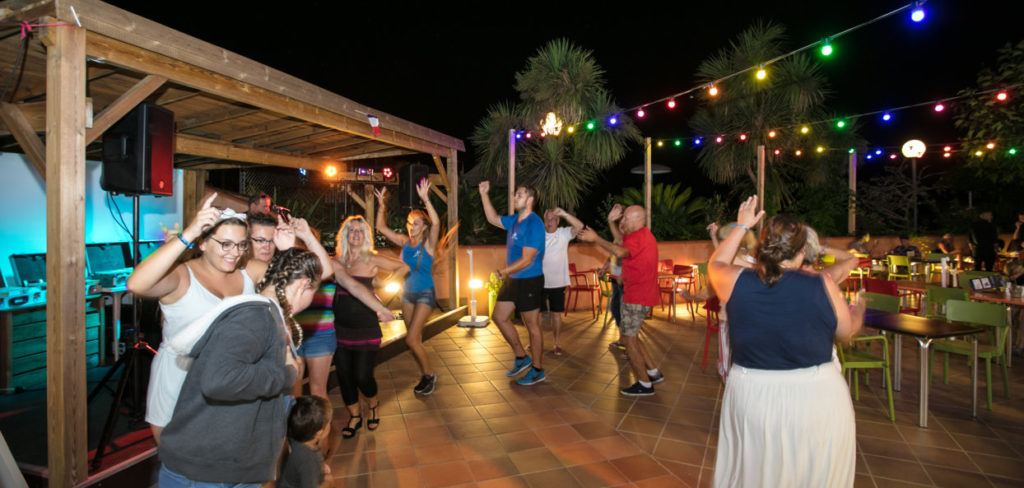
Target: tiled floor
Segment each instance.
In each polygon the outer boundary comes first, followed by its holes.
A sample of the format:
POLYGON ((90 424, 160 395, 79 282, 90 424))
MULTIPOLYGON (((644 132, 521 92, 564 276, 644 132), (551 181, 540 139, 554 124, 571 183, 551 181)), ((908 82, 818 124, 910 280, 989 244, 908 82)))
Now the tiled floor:
MULTIPOLYGON (((494 326, 483 329, 451 328, 425 343, 439 374, 438 390, 429 397, 417 397, 411 392, 420 372, 408 351, 376 367, 383 417, 376 432, 361 429, 354 439, 341 440, 330 463, 336 486, 412 487, 473 486, 485 487, 710 486, 715 458, 718 416, 723 389, 711 360, 707 371, 700 370, 705 332, 703 316, 692 322, 682 305, 678 324, 667 323, 662 312, 645 324, 643 337, 666 377, 654 396, 636 399, 619 396, 618 389, 631 383, 625 359, 607 345, 618 337, 614 325, 604 328, 586 311, 569 313, 560 340, 566 356, 543 355, 548 381, 531 387, 520 387, 504 375, 511 362, 511 352, 494 326)), ((871 386, 861 385, 861 398, 856 403, 858 440, 857 487, 948 486, 1024 486, 1024 400, 1024 362, 1011 370, 1012 401, 1002 396, 1001 367, 993 364, 994 410, 984 409, 984 368, 981 378, 979 419, 971 420, 968 370, 962 360, 952 360, 950 385, 942 384, 940 363, 936 365, 928 429, 917 428, 917 343, 904 340, 903 391, 896 393, 897 422, 889 422, 878 374, 872 374, 871 386)), ((336 390, 331 391, 337 429, 348 420, 336 390)), ((713 338, 709 360, 717 355, 713 338)), ((518 327, 525 344, 525 329, 518 327)))

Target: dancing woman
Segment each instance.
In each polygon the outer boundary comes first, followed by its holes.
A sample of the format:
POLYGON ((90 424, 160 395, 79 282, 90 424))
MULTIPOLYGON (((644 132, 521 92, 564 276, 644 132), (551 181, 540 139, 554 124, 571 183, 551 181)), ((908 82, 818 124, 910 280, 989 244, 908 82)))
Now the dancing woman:
POLYGON ((375 192, 379 205, 376 220, 376 229, 390 241, 402 248, 401 259, 411 270, 405 282, 401 299, 404 319, 407 327, 406 342, 413 354, 421 370, 421 379, 414 389, 414 394, 429 395, 434 391, 437 378, 422 343, 423 330, 429 315, 435 304, 435 288, 431 272, 440 232, 439 217, 430 200, 429 194, 430 182, 424 179, 417 186, 417 192, 427 211, 414 209, 409 212, 406 223, 407 236, 389 229, 386 222, 386 187, 375 192))
POLYGON ((261 299, 247 301, 231 307, 220 313, 190 349, 191 364, 181 390, 173 416, 163 432, 159 455, 163 464, 159 474, 159 484, 166 487, 195 486, 199 483, 223 483, 235 486, 255 486, 275 478, 285 434, 289 392, 297 375, 295 348, 301 341, 301 329, 291 316, 309 306, 323 273, 320 259, 312 253, 292 248, 279 252, 272 261, 257 288, 261 299))
POLYGON ((346 218, 338 231, 336 256, 332 263, 339 283, 333 302, 337 348, 334 357, 337 377, 342 398, 350 415, 348 423, 342 430, 343 438, 352 438, 363 423, 362 414, 359 398, 360 391, 365 398, 371 415, 366 423, 369 430, 375 430, 379 424, 377 386, 373 373, 376 354, 380 348, 382 336, 379 320, 387 320, 383 314, 390 316, 390 312, 378 302, 373 309, 354 296, 360 289, 373 291, 373 280, 381 269, 402 274, 409 268, 399 260, 374 252, 368 225, 360 215, 346 218), (352 282, 343 282, 342 277, 353 277, 352 282))

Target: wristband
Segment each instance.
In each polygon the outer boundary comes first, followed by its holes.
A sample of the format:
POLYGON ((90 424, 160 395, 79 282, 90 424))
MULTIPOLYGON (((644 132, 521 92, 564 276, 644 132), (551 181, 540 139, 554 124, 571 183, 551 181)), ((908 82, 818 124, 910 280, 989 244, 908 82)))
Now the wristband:
POLYGON ((735 228, 740 227, 738 228, 742 228, 745 231, 749 231, 749 229, 747 226, 740 224, 730 224, 730 227, 735 228))
POLYGON ((189 242, 185 239, 183 237, 181 234, 178 234, 177 237, 181 243, 183 243, 186 247, 186 249, 190 249, 193 248, 194 244, 189 242))

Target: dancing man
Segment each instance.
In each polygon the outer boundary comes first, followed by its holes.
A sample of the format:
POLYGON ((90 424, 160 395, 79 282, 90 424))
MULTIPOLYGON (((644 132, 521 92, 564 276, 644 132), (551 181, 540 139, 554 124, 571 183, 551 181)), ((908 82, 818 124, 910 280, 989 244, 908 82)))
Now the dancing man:
POLYGON ((554 354, 560 357, 564 352, 558 342, 560 329, 565 305, 565 290, 570 284, 570 278, 567 252, 569 242, 583 229, 583 223, 562 209, 557 208, 548 210, 544 213, 545 239, 545 250, 543 260, 544 290, 544 302, 553 330, 554 354), (564 218, 571 225, 563 227, 558 226, 560 218, 564 218))
POLYGON ((542 364, 543 350, 543 338, 540 322, 540 310, 544 287, 543 264, 545 245, 545 235, 544 222, 532 211, 538 194, 535 188, 523 185, 517 186, 513 202, 516 213, 505 216, 498 216, 489 198, 489 181, 484 181, 479 184, 481 200, 488 222, 508 231, 506 266, 494 272, 503 282, 492 317, 505 339, 511 347, 515 355, 514 366, 507 372, 507 376, 512 377, 533 366, 529 372, 516 382, 521 385, 533 385, 546 379, 542 364), (534 361, 528 356, 510 319, 510 315, 515 309, 519 310, 529 334, 531 350, 539 353, 534 361))
POLYGON ((653 384, 663 381, 664 377, 655 365, 638 337, 644 319, 660 300, 657 279, 658 250, 654 236, 645 225, 646 214, 642 206, 635 205, 628 207, 624 213, 621 205, 616 204, 610 212, 608 218, 613 236, 613 240, 622 239, 621 245, 603 239, 591 228, 584 228, 579 237, 580 241, 593 242, 606 251, 622 259, 622 275, 624 292, 621 309, 621 335, 637 382, 630 387, 619 390, 625 396, 649 396, 654 394, 653 384), (613 223, 621 219, 619 226, 613 223))

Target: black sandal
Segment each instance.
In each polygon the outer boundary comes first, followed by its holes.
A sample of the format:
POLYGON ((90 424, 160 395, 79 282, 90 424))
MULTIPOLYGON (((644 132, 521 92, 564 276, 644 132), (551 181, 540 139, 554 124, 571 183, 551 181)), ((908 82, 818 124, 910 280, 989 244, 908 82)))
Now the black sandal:
POLYGON ((367 421, 367 429, 371 431, 376 430, 379 425, 380 420, 377 416, 376 410, 379 406, 379 401, 376 406, 370 407, 371 413, 370 417, 367 421))
MULTIPOLYGON (((362 416, 351 416, 349 422, 350 424, 352 419, 358 418, 359 420, 354 427, 347 426, 341 429, 342 434, 342 438, 348 439, 353 437, 356 433, 362 426, 362 416)), ((369 429, 369 420, 367 423, 369 429)))

